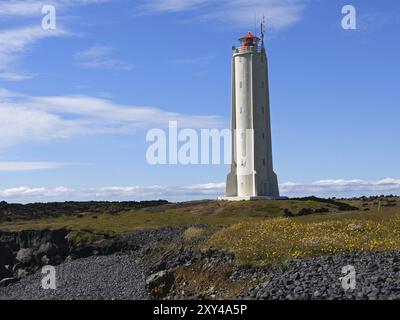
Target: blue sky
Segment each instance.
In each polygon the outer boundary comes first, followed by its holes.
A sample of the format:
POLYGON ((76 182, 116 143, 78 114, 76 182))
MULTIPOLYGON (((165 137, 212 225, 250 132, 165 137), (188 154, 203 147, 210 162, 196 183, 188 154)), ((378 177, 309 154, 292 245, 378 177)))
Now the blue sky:
POLYGON ((225 177, 229 169, 226 165, 171 166, 150 166, 146 161, 146 131, 152 128, 164 128, 169 120, 178 120, 181 128, 229 127, 230 113, 231 46, 237 44, 237 39, 248 31, 254 31, 254 13, 266 16, 268 28, 266 44, 269 58, 274 161, 283 195, 298 196, 314 194, 322 196, 343 196, 400 192, 400 150, 397 145, 399 137, 400 65, 399 60, 400 4, 395 0, 332 1, 324 0, 136 0, 89 0, 19 1, 3 0, 0 4, 0 199, 16 202, 100 199, 116 200, 166 198, 172 200, 182 200, 214 197, 223 193, 225 177), (357 30, 344 30, 341 26, 342 6, 352 4, 357 10, 357 30), (43 30, 41 7, 46 4, 53 4, 57 11, 57 30, 43 30))

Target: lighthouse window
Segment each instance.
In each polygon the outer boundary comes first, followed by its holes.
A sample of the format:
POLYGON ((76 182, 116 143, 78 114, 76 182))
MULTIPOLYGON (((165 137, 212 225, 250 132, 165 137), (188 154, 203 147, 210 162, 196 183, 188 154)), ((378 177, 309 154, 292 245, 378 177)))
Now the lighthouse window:
POLYGON ((264 88, 265 86, 265 84, 263 80, 261 83, 261 87, 264 88))
POLYGON ((266 164, 266 162, 264 158, 263 160, 263 166, 267 165, 266 164))
POLYGON ((263 133, 262 136, 263 140, 265 140, 265 133, 263 133))
POLYGON ((262 111, 263 115, 265 113, 265 109, 266 108, 262 107, 262 111))
POLYGON ((242 60, 242 57, 239 57, 239 61, 241 64, 242 60))
POLYGON ((240 107, 240 114, 242 114, 243 110, 243 109, 244 108, 240 107))
POLYGON ((243 84, 241 80, 240 83, 240 88, 243 88, 243 84))

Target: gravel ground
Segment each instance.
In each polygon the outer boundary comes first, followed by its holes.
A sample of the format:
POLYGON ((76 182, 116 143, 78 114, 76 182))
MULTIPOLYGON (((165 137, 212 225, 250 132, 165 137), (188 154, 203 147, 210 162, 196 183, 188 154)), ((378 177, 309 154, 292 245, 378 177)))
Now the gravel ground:
POLYGON ((289 262, 287 266, 283 268, 268 271, 266 275, 268 280, 249 292, 240 296, 241 299, 287 299, 291 300, 298 299, 355 299, 359 300, 392 299, 400 299, 400 253, 360 253, 349 255, 339 255, 327 256, 304 260, 296 260, 289 262), (356 288, 353 290, 344 290, 340 278, 347 274, 342 274, 342 268, 349 265, 354 266, 356 274, 356 288))
POLYGON ((97 256, 66 262, 56 267, 57 283, 57 290, 45 290, 41 288, 41 281, 44 276, 39 272, 29 276, 21 280, 15 284, 5 288, 0 288, 0 300, 16 299, 21 300, 109 300, 113 299, 118 300, 129 300, 144 299, 146 295, 144 270, 138 265, 126 254, 115 254, 108 256, 97 256))
MULTIPOLYGON (((239 296, 238 299, 266 299, 270 300, 283 299, 371 299, 400 299, 400 253, 359 253, 348 255, 334 255, 308 259, 294 260, 288 263, 285 267, 263 270, 258 269, 256 278, 264 277, 264 282, 250 291, 239 296), (356 277, 356 289, 345 290, 342 286, 342 268, 349 265, 355 267, 356 277)), ((160 269, 155 270, 138 258, 140 254, 136 253, 134 257, 127 254, 114 254, 107 256, 93 256, 88 258, 68 261, 56 267, 57 275, 57 290, 42 290, 41 281, 44 276, 40 272, 26 277, 16 283, 5 288, 0 288, 0 300, 7 299, 29 300, 33 299, 58 300, 102 300, 145 299, 147 295, 145 284, 146 275, 160 269)), ((182 252, 176 256, 164 257, 155 256, 164 264, 182 265, 190 261, 197 261, 195 257, 186 256, 182 252)), ((226 260, 216 255, 215 261, 207 257, 203 258, 214 263, 221 263, 226 260)), ((238 276, 245 273, 245 269, 237 270, 238 276)))

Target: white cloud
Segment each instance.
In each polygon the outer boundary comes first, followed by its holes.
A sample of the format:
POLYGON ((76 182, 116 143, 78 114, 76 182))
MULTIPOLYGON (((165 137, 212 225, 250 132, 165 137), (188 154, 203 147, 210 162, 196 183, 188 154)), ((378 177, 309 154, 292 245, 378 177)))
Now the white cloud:
POLYGON ((110 52, 114 51, 114 48, 105 46, 93 46, 91 47, 78 53, 77 54, 78 57, 85 58, 94 58, 103 57, 109 54, 110 54, 110 52))
POLYGON ((19 96, 17 95, 20 95, 9 90, 4 88, 0 88, 0 99, 1 99, 0 101, 7 98, 19 96))
POLYGON ((313 194, 318 195, 345 195, 374 194, 382 192, 384 193, 391 192, 400 192, 400 179, 387 178, 377 181, 373 181, 357 179, 349 180, 341 179, 333 180, 321 180, 309 183, 298 183, 288 182, 280 185, 281 193, 288 195, 300 195, 304 196, 313 194))
POLYGON ((32 141, 38 141, 52 139, 70 137, 73 133, 78 131, 79 127, 78 123, 71 121, 64 121, 61 117, 43 111, 31 109, 31 108, 20 105, 10 105, 0 102, 0 117, 2 120, 2 124, 0 127, 0 147, 8 146, 23 142, 32 141))
POLYGON ((27 0, 25 1, 21 0, 21 1, 12 0, 10 1, 2 1, 0 5, 0 15, 8 17, 13 16, 28 16, 36 14, 39 15, 44 4, 44 1, 27 0))
POLYGON ((21 28, 7 29, 0 31, 0 79, 10 81, 20 81, 32 78, 32 75, 22 74, 17 71, 15 71, 17 62, 19 58, 33 47, 35 43, 45 38, 53 37, 57 37, 69 35, 69 33, 60 27, 56 30, 45 30, 38 26, 30 26, 21 28))
POLYGON ((89 48, 76 54, 76 58, 78 58, 78 64, 83 67, 90 68, 111 69, 120 70, 124 70, 128 71, 134 69, 133 65, 126 62, 118 59, 112 58, 112 54, 116 51, 115 48, 103 46, 93 46, 89 48))
POLYGON ((304 7, 304 1, 300 0, 186 0, 145 0, 141 8, 146 13, 179 12, 190 10, 196 10, 196 19, 201 20, 215 20, 239 27, 254 27, 254 13, 260 18, 264 15, 266 18, 268 26, 274 29, 281 29, 292 25, 298 22, 301 18, 304 7))
MULTIPOLYGON (((30 187, 22 187, 0 190, 0 199, 28 202, 31 201, 52 201, 75 200, 123 200, 164 199, 172 201, 183 201, 199 199, 214 199, 224 194, 225 183, 209 183, 207 184, 201 184, 185 186, 114 186, 84 189, 73 189, 62 186, 56 188, 30 187)), ((400 179, 387 178, 379 181, 355 180, 322 180, 307 184, 295 183, 288 182, 280 185, 281 194, 296 197, 308 196, 312 195, 330 197, 336 195, 345 196, 387 194, 400 192, 400 179)))
POLYGON ((11 72, 0 72, 0 80, 3 80, 13 82, 17 82, 32 79, 34 75, 26 74, 11 72))
POLYGON ((52 189, 42 188, 20 187, 12 188, 0 190, 0 198, 5 199, 12 199, 16 200, 21 199, 25 199, 29 202, 29 199, 35 200, 33 199, 39 198, 44 200, 49 199, 56 197, 57 198, 73 194, 74 190, 64 187, 59 187, 52 189))
POLYGON ((156 11, 165 12, 176 12, 195 8, 203 4, 206 4, 210 0, 161 0, 155 1, 157 0, 152 0, 150 1, 146 1, 142 7, 143 10, 152 12, 156 11))
MULTIPOLYGON (((320 180, 309 183, 298 183, 288 182, 280 184, 280 191, 283 196, 301 197, 314 195, 323 197, 340 196, 374 195, 384 193, 384 194, 393 193, 400 193, 400 179, 387 178, 380 180, 368 180, 356 179, 350 180, 342 179, 320 180)), ((198 194, 199 189, 203 195, 207 194, 217 196, 221 195, 224 191, 225 187, 225 183, 211 183, 184 187, 184 193, 188 195, 192 194, 194 195, 198 194)))
POLYGON ((0 89, 0 118, 2 122, 0 129, 0 147, 9 146, 24 142, 41 141, 67 138, 78 135, 99 134, 128 134, 138 130, 154 128, 164 128, 168 125, 168 121, 178 121, 179 127, 198 128, 210 128, 221 127, 222 121, 218 116, 199 116, 169 112, 155 107, 128 105, 122 105, 109 100, 86 96, 57 96, 41 97, 27 96, 0 89))
POLYGON ((44 38, 66 35, 69 34, 61 28, 54 30, 45 30, 38 26, 31 26, 27 27, 10 29, 0 30, 0 70, 5 69, 12 63, 14 62, 18 55, 24 53, 33 46, 33 44, 40 40, 44 38))
POLYGON ((74 189, 63 186, 54 188, 34 187, 19 187, 0 190, 0 200, 24 202, 37 201, 53 201, 76 200, 132 200, 155 199, 184 200, 193 199, 212 198, 223 193, 224 183, 220 184, 210 184, 172 187, 168 186, 116 186, 82 189, 74 189))
POLYGON ((11 17, 20 16, 25 17, 37 15, 41 15, 41 10, 44 5, 52 5, 56 6, 56 9, 62 9, 74 6, 82 5, 97 4, 106 2, 110 2, 112 0, 3 0, 0 4, 0 16, 11 17))
MULTIPOLYGON (((7 18, 37 16, 39 20, 37 20, 35 26, 26 26, 17 28, 5 29, 0 32, 0 81, 22 81, 32 79, 33 75, 18 71, 18 60, 38 42, 43 39, 51 37, 57 37, 71 35, 71 33, 66 31, 58 24, 56 30, 44 30, 41 26, 41 21, 42 15, 41 10, 44 5, 52 4, 58 9, 62 9, 81 5, 96 4, 111 1, 109 0, 52 0, 48 1, 34 0, 2 0, 0 3, 0 18, 7 18)), ((108 63, 121 68, 127 66, 115 61, 108 61, 108 63)))
POLYGON ((48 162, 0 162, 0 171, 30 171, 43 170, 56 169, 64 167, 66 164, 62 163, 48 162))
POLYGON ((207 184, 200 184, 185 186, 149 186, 145 187, 141 186, 134 186, 122 187, 118 186, 87 190, 83 192, 91 194, 104 199, 109 197, 113 198, 117 197, 136 197, 152 199, 159 198, 177 199, 178 198, 190 198, 215 197, 224 193, 225 183, 209 183, 207 184))

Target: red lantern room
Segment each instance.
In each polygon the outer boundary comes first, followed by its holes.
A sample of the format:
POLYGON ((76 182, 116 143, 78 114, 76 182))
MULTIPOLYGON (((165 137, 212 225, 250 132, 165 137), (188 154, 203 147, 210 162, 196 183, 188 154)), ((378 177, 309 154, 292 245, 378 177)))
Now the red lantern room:
POLYGON ((242 42, 242 47, 253 47, 258 46, 258 44, 260 40, 260 38, 254 35, 249 32, 248 31, 247 35, 239 39, 240 42, 242 42))

